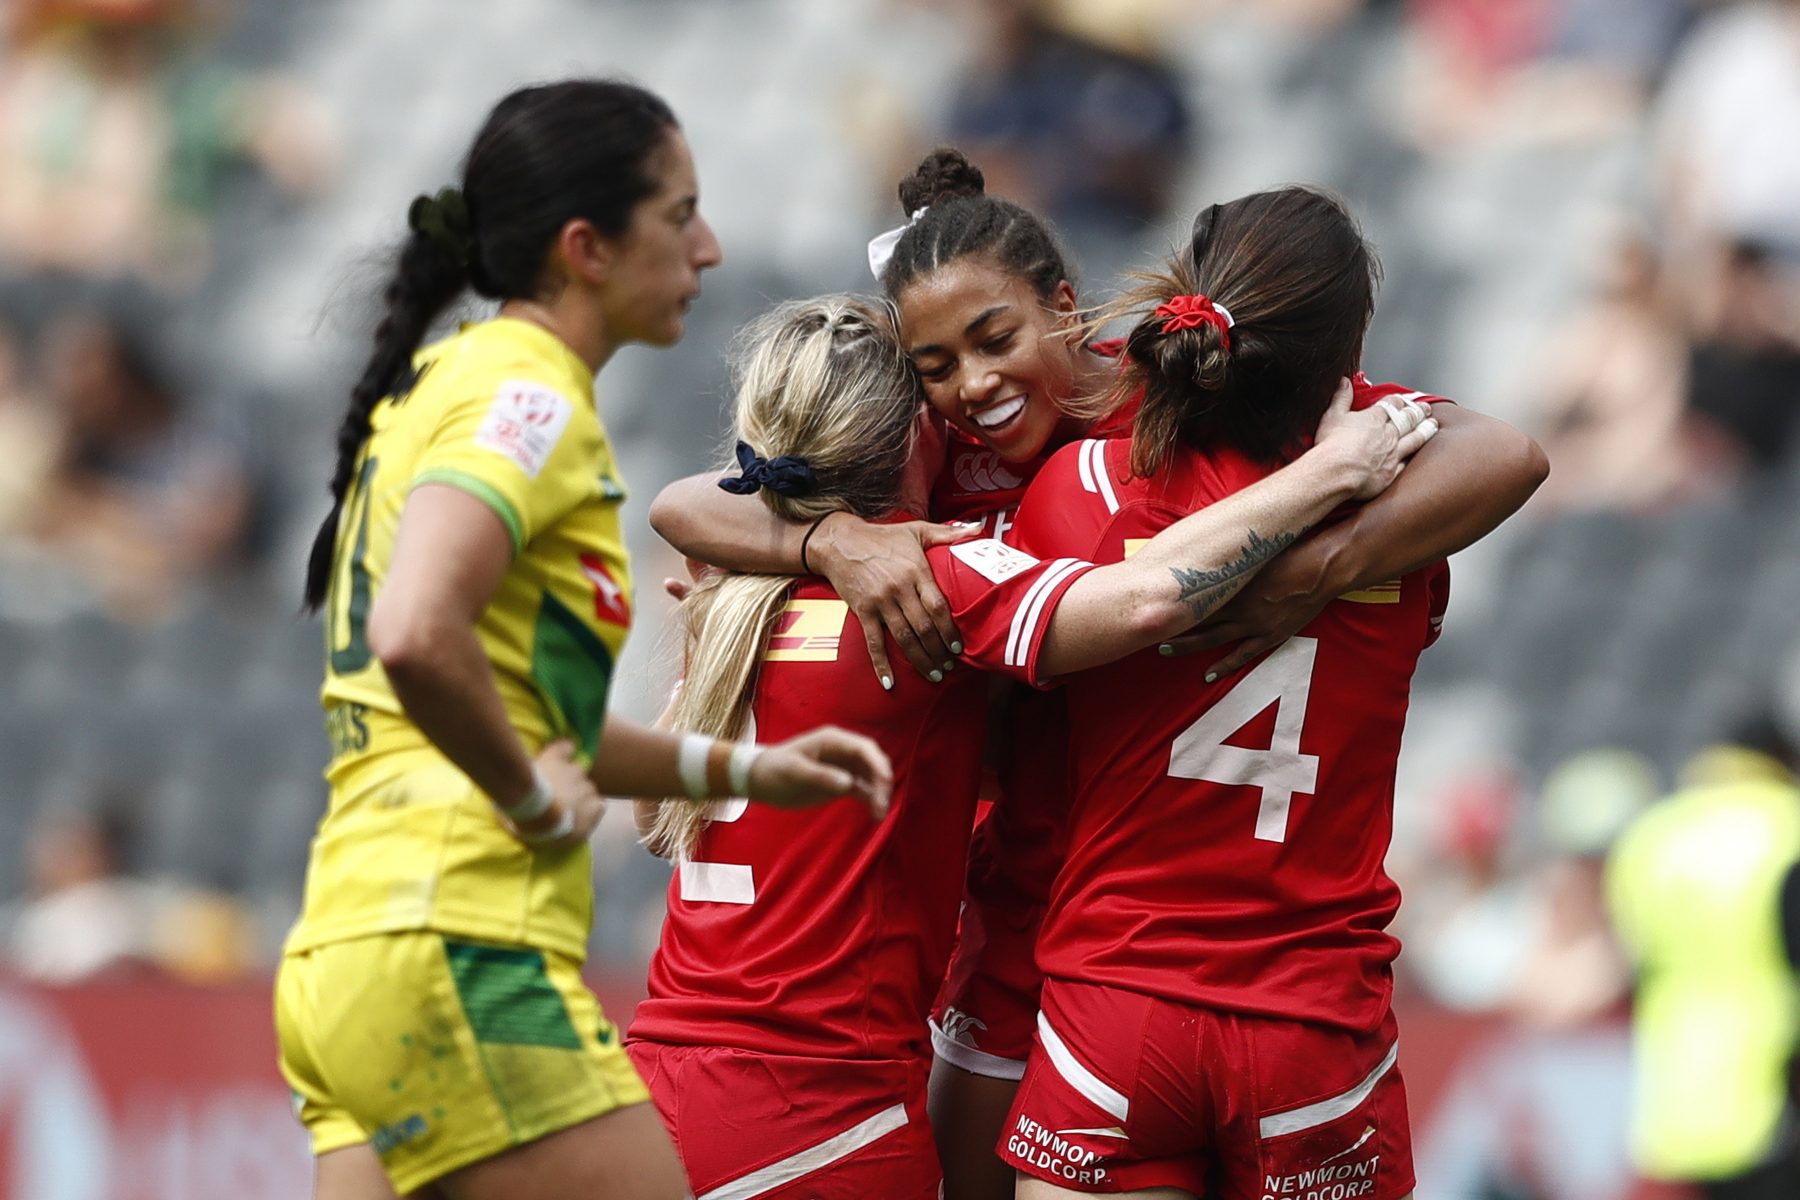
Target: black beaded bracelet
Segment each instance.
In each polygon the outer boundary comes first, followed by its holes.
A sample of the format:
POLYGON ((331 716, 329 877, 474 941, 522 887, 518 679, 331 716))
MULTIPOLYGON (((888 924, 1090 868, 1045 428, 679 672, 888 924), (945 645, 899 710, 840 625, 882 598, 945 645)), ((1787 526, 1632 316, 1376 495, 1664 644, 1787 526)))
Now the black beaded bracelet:
POLYGON ((809 527, 801 542, 800 555, 803 571, 807 576, 814 573, 808 561, 807 551, 809 542, 813 535, 827 518, 841 510, 834 510, 817 518, 809 527))

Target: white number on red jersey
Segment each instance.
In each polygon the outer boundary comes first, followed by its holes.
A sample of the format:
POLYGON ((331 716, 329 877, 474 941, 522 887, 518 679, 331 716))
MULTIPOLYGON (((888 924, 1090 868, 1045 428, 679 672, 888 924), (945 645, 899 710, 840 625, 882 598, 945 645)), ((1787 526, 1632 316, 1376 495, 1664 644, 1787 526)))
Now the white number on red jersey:
MULTIPOLYGON (((680 899, 690 902, 710 902, 749 905, 755 901, 754 869, 748 864, 720 863, 689 860, 680 863, 677 869, 680 885, 680 899)), ((709 823, 731 823, 741 819, 747 810, 749 802, 746 798, 734 797, 716 804, 709 823)), ((747 740, 755 741, 755 721, 753 715, 744 736, 747 740)))
POLYGON ((1314 638, 1294 637, 1270 654, 1173 741, 1168 775, 1226 785, 1258 786, 1262 789, 1254 835, 1257 840, 1285 842, 1292 796, 1313 793, 1317 784, 1319 758, 1299 751, 1318 643, 1314 638), (1268 750, 1255 750, 1224 744, 1226 740, 1265 711, 1272 703, 1277 706, 1274 730, 1268 750))

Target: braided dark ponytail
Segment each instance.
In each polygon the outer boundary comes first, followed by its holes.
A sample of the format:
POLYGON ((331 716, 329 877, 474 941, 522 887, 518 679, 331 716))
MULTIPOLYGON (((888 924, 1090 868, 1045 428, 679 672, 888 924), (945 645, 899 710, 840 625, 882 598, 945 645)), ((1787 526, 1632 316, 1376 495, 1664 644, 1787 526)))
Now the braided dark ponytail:
POLYGON ((343 503, 370 429, 370 417, 376 405, 403 379, 427 330, 469 283, 469 268, 447 247, 430 235, 415 230, 401 247, 396 268, 384 292, 384 314, 376 330, 372 355, 351 392, 351 400, 336 436, 337 459, 330 485, 333 505, 315 537, 308 560, 304 595, 306 610, 316 611, 323 603, 329 580, 343 503))

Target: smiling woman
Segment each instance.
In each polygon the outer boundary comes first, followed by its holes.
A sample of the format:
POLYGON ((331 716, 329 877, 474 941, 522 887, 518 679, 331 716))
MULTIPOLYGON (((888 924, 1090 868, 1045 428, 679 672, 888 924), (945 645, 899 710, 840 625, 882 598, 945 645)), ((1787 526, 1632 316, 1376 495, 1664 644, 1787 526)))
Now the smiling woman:
POLYGON ((1066 441, 1077 425, 1053 400, 1076 390, 1077 356, 1068 352, 1066 335, 1058 339, 1056 325, 1074 316, 1074 292, 1068 282, 1060 282, 1048 308, 1025 281, 966 260, 947 267, 905 291, 908 314, 906 348, 935 411, 959 432, 986 444, 1008 462, 1030 461, 1060 432, 1066 441))
POLYGON ((937 151, 899 187, 901 206, 921 215, 904 229, 880 279, 901 309, 903 340, 934 411, 956 430, 988 447, 1009 463, 1027 463, 1084 432, 1087 423, 1068 415, 1064 406, 1071 397, 1104 391, 1116 372, 1110 357, 1087 345, 1079 335, 1081 321, 1072 273, 1043 221, 1019 205, 985 196, 982 172, 956 151, 937 151))

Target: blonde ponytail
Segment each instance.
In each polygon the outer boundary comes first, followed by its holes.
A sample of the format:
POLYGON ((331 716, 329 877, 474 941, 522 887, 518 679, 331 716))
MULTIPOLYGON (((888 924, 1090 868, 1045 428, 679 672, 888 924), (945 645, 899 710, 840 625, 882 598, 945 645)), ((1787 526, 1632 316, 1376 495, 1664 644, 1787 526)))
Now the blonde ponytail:
MULTIPOLYGON (((737 387, 733 442, 743 441, 765 460, 789 455, 807 461, 817 486, 807 495, 782 495, 765 488, 757 493, 778 517, 807 522, 835 511, 848 511, 869 520, 896 510, 921 402, 915 377, 894 334, 891 313, 880 303, 846 295, 783 304, 750 325, 738 338, 734 364, 737 387)), ((795 580, 786 576, 720 573, 699 583, 680 606, 685 642, 683 683, 669 713, 672 727, 735 740, 747 735, 758 676, 770 636, 795 580)), ((672 798, 662 802, 644 843, 655 853, 685 862, 716 807, 672 798)))

